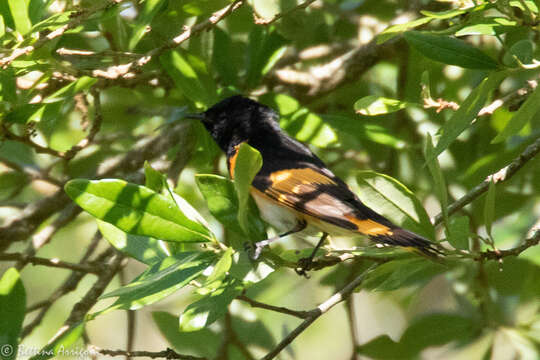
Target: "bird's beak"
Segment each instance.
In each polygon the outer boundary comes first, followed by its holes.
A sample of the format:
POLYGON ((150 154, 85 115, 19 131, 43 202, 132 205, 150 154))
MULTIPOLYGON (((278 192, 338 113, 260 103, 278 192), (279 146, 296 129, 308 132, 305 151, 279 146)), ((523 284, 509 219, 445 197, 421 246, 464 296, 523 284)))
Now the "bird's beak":
POLYGON ((203 113, 189 113, 182 116, 186 119, 191 119, 204 120, 205 118, 205 114, 203 113))

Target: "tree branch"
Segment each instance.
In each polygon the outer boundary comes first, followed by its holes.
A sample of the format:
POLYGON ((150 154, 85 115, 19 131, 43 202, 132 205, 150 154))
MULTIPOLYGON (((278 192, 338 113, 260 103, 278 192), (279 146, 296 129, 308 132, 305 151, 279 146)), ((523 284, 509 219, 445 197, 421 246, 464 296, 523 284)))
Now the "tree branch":
POLYGON ((266 20, 258 15, 254 10, 254 13, 255 23, 261 25, 269 25, 283 17, 297 10, 306 8, 311 4, 317 0, 308 0, 290 9, 280 13, 276 14, 272 19, 266 20))
POLYGON ((540 229, 535 229, 532 236, 528 238, 520 245, 514 248, 503 250, 489 250, 479 253, 475 258, 475 260, 498 260, 508 256, 517 256, 529 248, 538 245, 540 241, 540 229))
POLYGON ((244 0, 235 0, 234 2, 222 9, 214 13, 206 20, 191 27, 185 27, 183 32, 161 46, 160 46, 149 51, 138 59, 124 64, 112 66, 105 70, 96 69, 92 71, 92 77, 100 77, 108 79, 117 79, 123 77, 133 77, 133 74, 141 71, 142 67, 148 63, 153 58, 158 56, 169 50, 177 47, 192 36, 210 28, 218 23, 237 9, 244 3, 244 0))
POLYGON ((0 260, 5 261, 20 261, 25 263, 29 263, 35 265, 41 265, 51 267, 67 269, 78 272, 88 273, 95 274, 99 274, 102 270, 102 266, 94 266, 87 264, 79 264, 67 262, 60 260, 56 258, 51 259, 39 257, 30 256, 20 253, 0 253, 0 260))
MULTIPOLYGON (((465 195, 450 205, 448 207, 448 214, 450 215, 458 211, 481 195, 488 190, 489 185, 492 180, 496 183, 501 183, 506 181, 509 179, 529 161, 535 157, 540 151, 540 137, 535 142, 530 145, 516 158, 508 165, 493 174, 488 176, 484 181, 475 187, 465 195)), ((436 215, 433 221, 434 226, 439 224, 443 221, 442 213, 436 215)))
POLYGON ((309 311, 309 316, 295 329, 288 335, 271 351, 262 358, 262 360, 269 360, 274 358, 299 335, 319 317, 330 310, 330 309, 344 300, 362 283, 365 278, 378 264, 373 265, 367 270, 357 277, 338 292, 314 309, 309 311))
POLYGON ((288 308, 271 305, 259 302, 248 297, 244 295, 239 295, 236 299, 246 302, 253 308, 260 308, 281 313, 297 317, 303 319, 307 319, 310 315, 310 311, 299 311, 288 309, 288 308))
POLYGON ((71 19, 68 23, 44 36, 42 36, 32 45, 21 48, 14 49, 10 55, 0 59, 0 68, 5 68, 14 60, 24 55, 28 55, 32 52, 42 47, 50 41, 62 35, 67 31, 76 27, 81 24, 92 15, 100 11, 102 11, 119 4, 126 0, 107 0, 107 1, 93 8, 94 9, 82 10, 71 14, 71 19))
POLYGON ((135 351, 117 350, 113 350, 101 349, 94 346, 93 345, 92 350, 106 356, 115 356, 138 357, 145 357, 154 359, 159 358, 171 359, 192 360, 207 360, 207 358, 199 357, 188 355, 179 354, 172 349, 168 347, 166 350, 158 352, 144 351, 135 351))

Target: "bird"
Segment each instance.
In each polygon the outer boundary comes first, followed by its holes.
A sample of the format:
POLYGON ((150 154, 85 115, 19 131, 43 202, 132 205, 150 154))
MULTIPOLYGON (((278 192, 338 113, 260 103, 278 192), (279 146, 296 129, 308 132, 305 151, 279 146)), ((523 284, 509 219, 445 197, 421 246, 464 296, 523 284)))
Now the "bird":
POLYGON ((323 234, 309 258, 303 259, 302 264, 297 270, 298 274, 305 275, 317 251, 328 236, 344 236, 351 237, 366 236, 376 243, 411 248, 431 257, 436 257, 440 252, 431 241, 415 233, 400 227, 364 204, 345 182, 333 173, 318 156, 313 153, 309 147, 289 136, 279 125, 279 114, 271 108, 256 101, 241 95, 236 95, 220 101, 195 117, 199 119, 226 156, 229 174, 233 180, 235 165, 240 145, 246 143, 258 151, 262 158, 262 166, 252 181, 250 192, 259 210, 261 217, 280 232, 278 236, 255 243, 253 258, 257 258, 264 247, 276 240, 288 235, 301 232, 323 234))

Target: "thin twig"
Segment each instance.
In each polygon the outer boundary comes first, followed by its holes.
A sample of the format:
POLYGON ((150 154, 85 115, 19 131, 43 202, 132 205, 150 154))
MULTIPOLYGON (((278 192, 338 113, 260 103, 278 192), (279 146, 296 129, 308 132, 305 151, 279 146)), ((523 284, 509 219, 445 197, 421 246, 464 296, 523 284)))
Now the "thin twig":
POLYGON ((133 73, 140 72, 141 68, 154 58, 159 56, 168 50, 172 49, 177 47, 192 36, 210 28, 218 23, 237 9, 244 3, 244 0, 237 0, 224 8, 214 13, 206 20, 191 27, 185 27, 183 32, 166 43, 149 51, 138 59, 124 64, 112 66, 105 70, 96 69, 92 72, 92 76, 96 77, 100 77, 108 79, 116 79, 124 77, 133 77, 133 73))
MULTIPOLYGON (((475 187, 465 195, 450 205, 448 207, 448 214, 450 215, 458 211, 481 195, 488 190, 492 178, 495 183, 501 183, 509 179, 529 161, 535 157, 540 151, 540 137, 535 142, 530 145, 516 158, 508 165, 493 174, 488 176, 484 181, 475 187)), ((433 224, 438 226, 442 221, 442 212, 434 218, 433 224)))
POLYGON ((38 144, 31 140, 30 136, 20 136, 10 131, 7 126, 3 123, 1 134, 5 139, 19 142, 27 145, 31 147, 38 153, 42 153, 51 155, 56 157, 63 158, 64 156, 63 152, 60 152, 50 148, 38 144))
POLYGON ((297 317, 303 319, 307 319, 310 315, 310 311, 300 311, 288 309, 288 308, 271 305, 259 302, 248 297, 244 295, 239 295, 236 299, 246 302, 252 307, 256 308, 260 308, 281 313, 297 317))
POLYGON ((487 260, 498 260, 508 256, 517 256, 524 251, 531 247, 539 244, 540 240, 540 229, 537 229, 532 236, 528 238, 520 245, 516 247, 510 249, 502 250, 489 250, 479 253, 474 259, 479 261, 484 259, 487 260))
POLYGON ((0 59, 0 67, 5 67, 20 56, 27 55, 40 48, 50 41, 62 35, 67 31, 76 27, 81 24, 92 15, 100 11, 105 10, 126 0, 109 0, 102 3, 92 9, 84 10, 73 13, 69 22, 63 26, 41 37, 32 45, 21 48, 14 49, 10 55, 0 59))
POLYGON ((282 18, 282 17, 287 15, 297 10, 306 8, 314 2, 317 0, 308 0, 292 8, 280 13, 276 14, 272 19, 266 20, 258 15, 255 11, 253 14, 254 14, 254 20, 256 24, 263 25, 269 25, 282 18))
POLYGON ((137 351, 115 350, 101 349, 96 347, 92 347, 92 350, 106 356, 115 356, 138 357, 145 357, 154 359, 161 358, 170 359, 193 360, 207 360, 207 358, 199 357, 188 355, 179 354, 172 349, 168 348, 165 350, 157 352, 145 351, 137 351))
POLYGON ((85 148, 92 143, 95 137, 100 130, 103 119, 101 108, 100 93, 94 87, 91 91, 94 101, 94 120, 87 136, 81 140, 69 150, 64 153, 63 156, 66 160, 70 160, 80 151, 85 148))
POLYGON ((291 332, 271 351, 262 358, 262 360, 269 360, 274 358, 299 335, 319 317, 330 310, 330 309, 344 300, 362 283, 365 278, 378 264, 375 264, 358 276, 341 290, 314 309, 309 311, 310 315, 295 329, 291 332))
POLYGON ((51 259, 46 258, 31 256, 25 256, 25 254, 19 253, 0 253, 0 260, 5 261, 20 261, 25 263, 29 263, 35 265, 41 265, 49 267, 61 268, 79 272, 95 274, 99 274, 101 272, 101 268, 98 266, 94 266, 86 264, 79 264, 67 262, 55 258, 51 259))

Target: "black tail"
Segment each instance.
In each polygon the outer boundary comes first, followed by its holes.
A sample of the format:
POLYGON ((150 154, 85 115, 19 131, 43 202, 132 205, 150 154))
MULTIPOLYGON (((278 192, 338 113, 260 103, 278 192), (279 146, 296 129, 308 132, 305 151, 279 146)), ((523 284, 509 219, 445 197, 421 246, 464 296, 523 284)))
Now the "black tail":
POLYGON ((384 244, 406 247, 412 247, 431 257, 436 257, 444 254, 436 246, 436 245, 423 237, 407 230, 395 226, 388 234, 375 235, 369 236, 373 241, 384 244))

